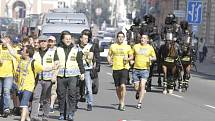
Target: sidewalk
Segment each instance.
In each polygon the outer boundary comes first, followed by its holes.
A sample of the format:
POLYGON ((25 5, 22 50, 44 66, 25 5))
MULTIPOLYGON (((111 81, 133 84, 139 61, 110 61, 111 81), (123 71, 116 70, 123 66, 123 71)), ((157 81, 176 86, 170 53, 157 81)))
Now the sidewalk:
MULTIPOLYGON (((197 72, 200 73, 212 76, 215 76, 215 63, 211 62, 213 61, 206 60, 202 63, 199 63, 198 59, 196 63, 195 63, 197 68, 197 72)), ((193 66, 192 71, 195 71, 195 69, 193 66)))

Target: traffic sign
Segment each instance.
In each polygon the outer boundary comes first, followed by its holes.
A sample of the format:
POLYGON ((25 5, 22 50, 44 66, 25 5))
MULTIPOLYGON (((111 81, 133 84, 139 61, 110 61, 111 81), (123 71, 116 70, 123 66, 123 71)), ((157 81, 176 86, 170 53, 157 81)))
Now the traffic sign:
POLYGON ((202 1, 196 0, 194 1, 188 0, 187 7, 187 20, 189 24, 200 24, 202 20, 202 9, 203 11, 202 7, 203 7, 202 1))
POLYGON ((186 11, 184 10, 174 10, 174 13, 176 17, 186 18, 184 17, 186 17, 185 14, 186 16, 186 11))

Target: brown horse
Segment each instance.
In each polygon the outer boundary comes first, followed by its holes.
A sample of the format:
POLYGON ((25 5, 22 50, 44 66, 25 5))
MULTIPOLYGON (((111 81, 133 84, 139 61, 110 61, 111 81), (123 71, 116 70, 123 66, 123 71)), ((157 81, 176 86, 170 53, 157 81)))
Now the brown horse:
POLYGON ((177 63, 176 63, 179 58, 178 59, 179 55, 179 51, 177 45, 178 44, 174 41, 166 41, 164 45, 161 46, 159 53, 161 59, 162 67, 164 75, 163 86, 163 93, 166 94, 168 90, 170 94, 171 93, 172 93, 174 89, 175 85, 175 82, 177 78, 177 63))

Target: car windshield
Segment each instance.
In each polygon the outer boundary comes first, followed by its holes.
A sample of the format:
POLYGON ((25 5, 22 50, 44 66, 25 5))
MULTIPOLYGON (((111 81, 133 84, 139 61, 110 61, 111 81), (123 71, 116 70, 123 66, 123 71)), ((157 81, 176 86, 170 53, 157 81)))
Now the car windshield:
POLYGON ((101 42, 100 47, 104 49, 109 49, 111 44, 111 42, 101 42))
POLYGON ((9 25, 12 21, 12 19, 10 18, 0 18, 0 24, 7 25, 9 25))

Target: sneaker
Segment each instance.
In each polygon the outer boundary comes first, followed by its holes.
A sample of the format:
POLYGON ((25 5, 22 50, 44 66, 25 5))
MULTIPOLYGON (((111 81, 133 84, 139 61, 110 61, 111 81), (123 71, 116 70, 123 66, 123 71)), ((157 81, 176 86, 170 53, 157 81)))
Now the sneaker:
POLYGON ((73 113, 68 115, 68 119, 66 120, 70 121, 74 121, 74 117, 73 119, 74 115, 73 113))
POLYGON ((141 109, 141 103, 138 103, 136 107, 137 109, 141 109))
POLYGON ((163 94, 167 95, 165 94, 167 94, 167 90, 165 88, 163 91, 163 94))
POLYGON ((118 110, 123 111, 125 111, 125 106, 122 106, 120 103, 118 109, 118 110))
POLYGON ((50 107, 50 113, 54 113, 54 109, 50 107))
POLYGON ((21 116, 21 112, 19 107, 14 107, 12 113, 13 111, 13 115, 16 116, 21 116))
POLYGON ((173 93, 173 89, 170 89, 168 90, 170 95, 171 94, 173 93))
POLYGON ((138 100, 139 98, 139 92, 136 92, 135 98, 138 100))
POLYGON ((47 116, 43 116, 42 121, 48 121, 48 117, 47 116))
POLYGON ((10 114, 10 109, 5 109, 3 112, 3 118, 7 118, 10 114))
POLYGON ((59 116, 58 120, 64 120, 64 114, 60 114, 60 118, 59 116))
POLYGON ((42 121, 42 118, 38 117, 33 117, 32 116, 31 121, 42 121))
POLYGON ((93 105, 89 104, 87 106, 87 111, 92 111, 92 106, 93 105))

